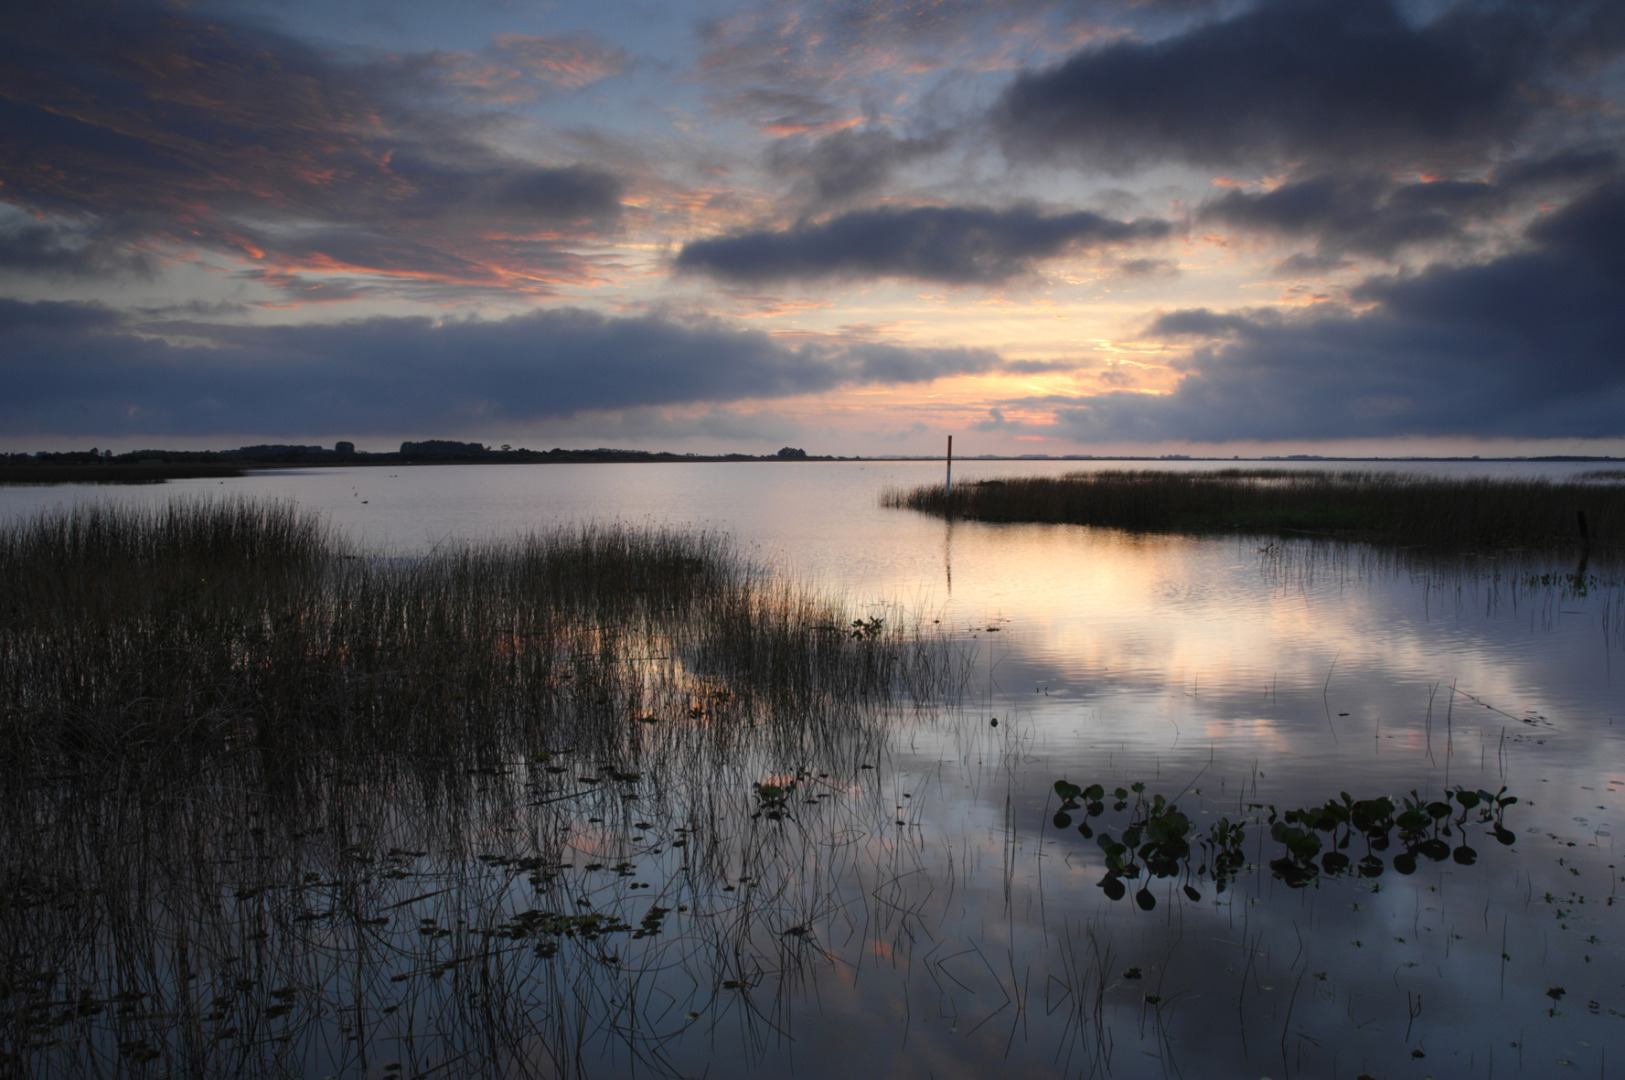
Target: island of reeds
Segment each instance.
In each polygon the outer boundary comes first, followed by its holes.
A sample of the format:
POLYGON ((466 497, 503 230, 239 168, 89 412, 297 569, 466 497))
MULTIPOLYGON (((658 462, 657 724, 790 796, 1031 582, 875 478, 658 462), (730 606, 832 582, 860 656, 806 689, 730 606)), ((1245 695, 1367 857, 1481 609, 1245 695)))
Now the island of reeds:
POLYGON ((884 609, 858 612, 755 570, 718 537, 616 527, 576 528, 404 558, 356 550, 290 505, 236 500, 138 510, 99 505, 47 512, 0 528, 0 1075, 14 1076, 161 1075, 556 1075, 660 1063, 670 1040, 733 1009, 742 986, 793 976, 808 928, 827 902, 810 834, 871 813, 854 794, 889 714, 951 689, 956 667, 944 647, 884 609))
POLYGON ((1262 536, 1315 536, 1452 551, 1513 548, 1603 550, 1625 548, 1625 484, 1618 473, 1592 473, 1568 480, 1529 478, 1446 477, 1353 471, 1308 471, 1269 469, 1226 469, 1215 471, 1106 471, 987 480, 956 485, 949 494, 941 484, 889 491, 882 496, 883 505, 975 521, 1076 524, 1136 531, 1198 534, 1237 533, 1262 536))

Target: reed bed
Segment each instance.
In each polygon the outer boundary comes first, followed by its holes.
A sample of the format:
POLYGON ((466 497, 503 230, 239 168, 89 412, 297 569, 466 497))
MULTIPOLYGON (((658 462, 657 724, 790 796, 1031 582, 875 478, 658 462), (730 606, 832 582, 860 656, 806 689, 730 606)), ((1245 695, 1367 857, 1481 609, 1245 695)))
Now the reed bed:
POLYGON ((609 527, 573 529, 393 560, 350 550, 313 518, 285 505, 238 500, 135 510, 98 506, 48 512, 0 530, 0 940, 0 1073, 11 1075, 179 1074, 267 1076, 450 1068, 459 1073, 580 1074, 592 1060, 662 1068, 663 1041, 690 1030, 692 1014, 772 1030, 731 987, 787 979, 817 957, 809 928, 854 900, 838 900, 815 823, 858 837, 876 810, 850 794, 897 714, 956 693, 964 668, 952 649, 891 612, 854 612, 753 569, 717 536, 609 527))
POLYGON ((0 735, 6 780, 24 781, 57 760, 85 769, 161 762, 165 771, 244 744, 266 751, 456 755, 501 733, 526 740, 608 738, 637 716, 673 721, 691 710, 702 686, 721 687, 778 723, 814 724, 837 703, 882 700, 921 689, 932 677, 932 650, 906 635, 899 621, 856 636, 841 604, 762 578, 715 537, 601 527, 528 536, 509 544, 470 546, 409 560, 383 560, 348 551, 314 520, 285 506, 238 502, 169 505, 152 511, 89 507, 45 513, 0 532, 0 735))
POLYGON ((1560 549, 1625 547, 1625 486, 1593 480, 1454 478, 1365 472, 1227 469, 1213 472, 1106 471, 1051 477, 1018 477, 961 484, 948 496, 939 484, 885 492, 881 500, 885 506, 980 521, 1078 524, 1138 531, 1202 534, 1311 535, 1457 551, 1517 547, 1560 549))

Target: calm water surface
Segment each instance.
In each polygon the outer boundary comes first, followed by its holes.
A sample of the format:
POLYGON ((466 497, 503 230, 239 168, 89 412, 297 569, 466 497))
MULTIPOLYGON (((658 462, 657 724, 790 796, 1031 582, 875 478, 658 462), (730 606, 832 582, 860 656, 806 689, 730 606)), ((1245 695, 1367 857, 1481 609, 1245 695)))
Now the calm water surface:
MULTIPOLYGON (((1141 537, 1079 527, 954 524, 877 506, 881 490, 938 479, 940 463, 857 463, 427 467, 291 471, 139 489, 0 489, 0 516, 85 498, 139 502, 236 494, 297 500, 366 547, 401 555, 584 521, 645 523, 726 532, 758 562, 845 597, 858 617, 917 618, 961 643, 970 675, 953 706, 899 719, 868 769, 844 779, 847 812, 807 811, 781 840, 806 910, 792 949, 747 939, 739 987, 696 998, 690 973, 649 974, 628 983, 644 1010, 588 1039, 582 1071, 881 1076, 1381 1076, 1604 1075, 1625 1065, 1625 982, 1614 837, 1625 795, 1625 703, 1613 674, 1622 657, 1622 592, 1604 573, 1584 591, 1537 578, 1555 568, 1508 559, 1426 567, 1368 550, 1234 538, 1141 537), (1476 849, 1475 863, 1446 859, 1372 877, 1326 875, 1298 890, 1269 873, 1268 814, 1338 796, 1438 795, 1456 785, 1517 795, 1504 820, 1517 842, 1500 844, 1476 818, 1450 840, 1476 849), (1220 816, 1250 823, 1246 868, 1221 895, 1201 876, 1150 882, 1151 909, 1105 896, 1100 846, 1052 822, 1059 778, 1111 788, 1137 781, 1178 801, 1200 833, 1220 816)), ((1072 471, 1081 463, 962 462, 955 479, 1072 471)), ((1433 472, 1564 475, 1581 467, 1454 463, 1433 472)), ((450 1055, 422 1030, 405 1074, 449 1066, 450 1055)), ((318 1039, 297 1060, 308 1075, 346 1059, 318 1039)), ((1095 824, 1120 831, 1128 817, 1108 809, 1095 824)))

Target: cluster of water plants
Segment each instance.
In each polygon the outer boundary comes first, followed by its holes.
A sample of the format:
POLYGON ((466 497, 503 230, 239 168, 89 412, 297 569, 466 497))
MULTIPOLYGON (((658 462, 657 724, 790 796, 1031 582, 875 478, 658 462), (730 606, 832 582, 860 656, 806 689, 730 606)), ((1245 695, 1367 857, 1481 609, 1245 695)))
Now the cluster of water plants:
POLYGON ((1127 896, 1127 882, 1144 881, 1134 896, 1139 907, 1150 911, 1157 903, 1149 884, 1156 879, 1181 878, 1181 892, 1193 902, 1203 899, 1198 884, 1210 880, 1218 894, 1250 865, 1245 848, 1250 824, 1261 838, 1256 861, 1291 888, 1305 888, 1325 876, 1379 877, 1390 865, 1384 858, 1396 839, 1403 849, 1391 856, 1391 867, 1402 876, 1416 873, 1419 859, 1470 866, 1479 856, 1469 842, 1469 823, 1488 827, 1484 834, 1507 846, 1517 838, 1503 823, 1507 808, 1519 801, 1502 786, 1498 792, 1456 786, 1435 800, 1413 790, 1397 799, 1387 796, 1356 800, 1345 791, 1321 804, 1278 811, 1274 805, 1251 804, 1255 817, 1234 823, 1226 815, 1211 823, 1205 833, 1197 833, 1190 817, 1162 793, 1147 796, 1144 782, 1109 790, 1097 782, 1083 787, 1062 778, 1052 786, 1061 803, 1051 822, 1058 829, 1072 828, 1075 814, 1083 814, 1076 831, 1097 843, 1104 858, 1105 874, 1098 885, 1112 901, 1127 896), (1097 827, 1109 803, 1120 824, 1116 836, 1109 828, 1097 827), (1261 851, 1264 835, 1279 847, 1272 856, 1261 851))
POLYGON ((1369 472, 1232 468, 1212 471, 1105 470, 1056 476, 1023 476, 963 483, 946 492, 940 484, 885 492, 882 505, 977 521, 1064 523, 1147 531, 1202 534, 1237 532, 1260 536, 1309 534, 1457 551, 1513 547, 1611 550, 1625 548, 1625 486, 1606 476, 1557 480, 1534 478, 1444 477, 1369 472))

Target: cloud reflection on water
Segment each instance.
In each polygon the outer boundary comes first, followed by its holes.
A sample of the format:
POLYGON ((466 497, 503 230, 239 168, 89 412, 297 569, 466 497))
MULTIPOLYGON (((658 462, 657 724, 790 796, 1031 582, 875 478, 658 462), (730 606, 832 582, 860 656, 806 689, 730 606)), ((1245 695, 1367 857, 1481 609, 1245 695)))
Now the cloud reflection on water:
MULTIPOLYGON (((251 477, 215 489, 288 490, 358 532, 389 520, 396 544, 595 515, 729 527, 748 550, 852 594, 929 609, 976 650, 960 708, 895 718, 885 745, 830 780, 832 798, 776 824, 736 817, 707 842, 734 889, 709 895, 703 943, 735 944, 750 987, 661 1048, 675 1072, 740 1074, 785 1068, 856 1076, 997 1075, 1389 1075, 1413 1065, 1440 1075, 1487 1075, 1492 1067, 1598 1063, 1617 1010, 1617 947, 1609 943, 1620 750, 1611 668, 1622 604, 1617 586, 1575 596, 1522 582, 1517 565, 1435 568, 1305 544, 1265 553, 1254 540, 1149 538, 1067 527, 954 526, 866 504, 888 477, 920 466, 610 468, 416 470, 395 479, 377 469, 251 477), (1205 827, 1219 816, 1250 818, 1327 798, 1508 785, 1521 801, 1508 817, 1516 845, 1473 837, 1478 864, 1428 863, 1406 877, 1391 866, 1376 880, 1326 877, 1300 892, 1271 877, 1262 847, 1231 889, 1190 903, 1164 880, 1151 913, 1104 898, 1099 846, 1050 824, 1057 777, 1081 783, 1147 781, 1205 827), (359 484, 373 495, 366 511, 346 501, 359 484), (742 852, 758 861, 741 884, 742 852)), ((611 815, 584 809, 563 815, 570 844, 609 856, 623 840, 611 815)), ((693 965, 631 980, 645 1004, 694 981, 693 965)), ((734 795, 791 764, 754 745, 734 795)), ((609 1033, 588 1056, 596 1073, 628 1062, 609 1033)), ((969 475, 1011 465, 968 464, 969 475)))

